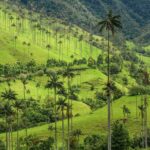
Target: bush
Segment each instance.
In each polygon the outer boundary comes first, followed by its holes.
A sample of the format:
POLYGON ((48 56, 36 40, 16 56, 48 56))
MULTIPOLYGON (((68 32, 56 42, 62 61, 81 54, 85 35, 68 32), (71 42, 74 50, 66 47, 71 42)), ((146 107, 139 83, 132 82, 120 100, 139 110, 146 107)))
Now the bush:
POLYGON ((81 58, 83 59, 75 59, 73 60, 73 64, 76 65, 87 64, 87 62, 86 58, 81 58))
POLYGON ((92 110, 95 110, 102 107, 106 104, 103 100, 94 100, 90 98, 86 98, 88 99, 83 100, 84 103, 88 105, 89 105, 92 110))
POLYGON ((122 51, 122 56, 124 60, 136 63, 138 63, 139 59, 134 52, 130 51, 122 51))
MULTIPOLYGON (((131 148, 132 147, 134 149, 138 148, 142 148, 144 143, 144 137, 139 136, 135 136, 132 140, 131 148)), ((150 147, 150 129, 148 129, 148 147, 150 147)))
POLYGON ((129 93, 131 96, 135 96, 141 94, 150 94, 150 87, 138 86, 133 86, 132 88, 131 86, 129 93))
POLYGON ((0 140, 0 150, 6 150, 6 148, 4 142, 0 140))
POLYGON ((117 87, 114 82, 111 82, 110 85, 110 89, 113 96, 114 101, 116 99, 118 99, 124 95, 124 93, 118 88, 117 87))
POLYGON ((30 135, 22 139, 21 137, 20 139, 20 143, 22 148, 25 149, 22 147, 27 147, 24 145, 27 145, 29 150, 46 150, 51 149, 53 148, 54 140, 52 137, 50 137, 46 139, 40 139, 39 137, 31 135, 30 135))
POLYGON ((88 66, 92 68, 95 68, 96 62, 92 57, 89 57, 88 62, 88 66))
POLYGON ((102 137, 98 135, 90 135, 92 136, 87 136, 84 140, 84 150, 106 150, 107 148, 105 147, 107 147, 105 138, 102 137))
POLYGON ((101 65, 102 63, 103 65, 103 56, 101 55, 99 55, 97 59, 97 66, 101 65))
POLYGON ((123 124, 122 124, 118 121, 116 121, 113 126, 112 137, 112 150, 128 150, 130 147, 130 143, 131 145, 130 141, 129 134, 127 130, 124 126, 123 124))
POLYGON ((115 74, 119 74, 117 73, 121 72, 121 68, 118 64, 114 63, 113 62, 110 66, 110 74, 114 75, 115 74))
POLYGON ((123 77, 122 80, 124 85, 128 85, 128 78, 127 77, 123 77))

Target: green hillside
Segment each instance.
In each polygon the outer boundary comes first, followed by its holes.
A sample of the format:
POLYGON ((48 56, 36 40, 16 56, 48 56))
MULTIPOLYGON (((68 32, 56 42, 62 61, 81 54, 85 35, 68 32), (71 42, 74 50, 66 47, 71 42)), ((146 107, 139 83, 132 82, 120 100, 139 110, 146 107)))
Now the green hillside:
MULTIPOLYGON (((150 9, 150 1, 148 0, 143 0, 142 3, 138 0, 119 0, 121 1, 115 0, 108 1, 104 0, 103 1, 99 0, 76 0, 72 1, 68 0, 49 0, 44 2, 41 0, 38 1, 34 0, 21 0, 21 3, 29 8, 34 5, 34 6, 33 10, 37 10, 36 11, 40 9, 42 14, 55 17, 64 19, 71 23, 76 24, 87 29, 88 31, 92 30, 95 31, 95 23, 98 19, 102 19, 107 12, 108 9, 112 9, 117 13, 121 14, 122 18, 122 22, 124 23, 124 27, 123 32, 126 38, 131 39, 135 38, 139 41, 143 43, 149 43, 149 42, 146 37, 149 37, 148 34, 145 29, 149 26, 150 15, 149 7, 150 9), (145 35, 141 35, 143 30, 145 30, 145 35), (90 30, 90 26, 92 27, 90 30)), ((15 1, 17 0, 12 0, 15 1)))
MULTIPOLYGON (((92 133, 94 134, 98 133, 102 135, 107 133, 106 132, 107 124, 106 126, 107 118, 107 107, 105 107, 91 113, 90 111, 87 111, 85 114, 78 117, 75 117, 73 120, 75 129, 81 129, 83 132, 83 136, 89 135, 92 133)), ((136 98, 137 98, 139 106, 141 97, 136 97, 125 96, 113 103, 113 114, 112 114, 114 122, 116 120, 124 121, 123 120, 123 112, 122 108, 124 104, 125 105, 128 106, 131 111, 131 114, 126 123, 126 128, 127 126, 129 130, 132 137, 133 136, 137 134, 139 134, 140 125, 141 123, 140 118, 136 119, 136 108, 135 104, 136 102, 136 98)), ((47 123, 46 125, 42 125, 38 127, 36 127, 29 129, 29 134, 33 134, 36 135, 43 137, 48 136, 52 134, 52 131, 48 132, 48 128, 49 126, 47 123)), ((20 132, 21 136, 24 136, 25 132, 23 130, 20 132)), ((60 132, 61 128, 61 122, 58 123, 59 129, 58 129, 60 132)), ((67 129, 67 121, 65 121, 65 126, 67 129)), ((84 105, 79 107, 82 109, 82 106, 85 110, 85 106, 84 105)), ((0 136, 3 138, 6 136, 3 134, 0 136)), ((138 114, 139 114, 139 110, 137 113, 138 114)), ((81 112, 78 113, 82 113, 82 110, 81 112)))
MULTIPOLYGON (((108 108, 107 106, 109 94, 111 99, 111 126, 117 121, 127 130, 131 139, 132 147, 140 145, 144 135, 143 120, 147 123, 147 129, 150 128, 150 122, 149 118, 150 110, 149 101, 150 89, 149 82, 150 60, 150 46, 136 44, 130 40, 124 40, 119 46, 110 41, 110 82, 108 85, 108 72, 107 39, 102 36, 98 36, 90 33, 81 27, 85 27, 87 16, 96 21, 96 14, 99 8, 96 4, 101 4, 102 11, 104 15, 110 3, 97 0, 88 8, 90 1, 78 0, 74 2, 69 1, 55 1, 51 0, 46 4, 51 4, 51 15, 45 16, 43 12, 39 13, 35 10, 41 6, 45 8, 45 3, 34 1, 31 2, 36 5, 34 12, 28 9, 32 6, 23 7, 28 4, 26 0, 22 0, 13 4, 9 0, 8 3, 1 1, 0 4, 0 95, 0 150, 1 150, 1 142, 8 146, 5 150, 25 150, 27 145, 29 150, 40 150, 31 148, 40 141, 54 136, 55 127, 57 122, 58 144, 61 149, 62 144, 63 124, 64 118, 64 138, 66 143, 68 136, 68 121, 72 125, 70 129, 70 140, 75 140, 75 145, 79 145, 83 146, 86 137, 93 135, 99 135, 103 140, 103 144, 107 145, 106 139, 107 135, 107 116, 108 108), (75 11, 80 6, 81 15, 69 16, 73 18, 62 19, 59 8, 63 7, 63 15, 67 16, 69 12, 75 11), (80 129, 82 133, 79 141, 71 134, 80 129), (147 121, 143 116, 143 112, 147 112, 147 121), (77 4, 73 11, 71 5, 77 4), (59 9, 57 16, 52 15, 59 9), (37 138, 30 139, 31 134, 37 138), (133 140, 140 140, 138 144, 133 140), (72 20, 67 24, 67 19, 72 20), (65 101, 64 108, 61 105, 65 101), (75 16, 77 16, 75 23, 74 20, 75 16), (19 142, 20 149, 17 147, 19 142), (20 2, 24 3, 21 6, 20 2)), ((128 8, 132 8, 127 17, 122 19, 129 19, 128 24, 124 24, 126 29, 130 23, 136 24, 140 24, 141 18, 146 18, 143 11, 141 15, 132 5, 137 1, 125 3, 123 0, 119 2, 114 0, 113 7, 123 7, 126 14, 128 8), (136 21, 133 20, 136 16, 136 21)), ((69 150, 80 150, 80 146, 76 149, 69 150)), ((128 32, 124 31, 125 35, 128 32)), ((112 41, 116 39, 115 35, 114 38, 112 41)), ((91 150, 90 148, 84 150, 91 150)))

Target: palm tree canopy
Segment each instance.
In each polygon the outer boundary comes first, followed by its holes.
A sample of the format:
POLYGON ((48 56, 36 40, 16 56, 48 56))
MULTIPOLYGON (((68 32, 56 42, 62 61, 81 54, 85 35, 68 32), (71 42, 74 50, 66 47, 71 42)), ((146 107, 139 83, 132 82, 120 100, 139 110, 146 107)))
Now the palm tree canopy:
POLYGON ((0 114, 4 116, 4 114, 7 116, 11 116, 14 112, 12 108, 12 105, 11 105, 7 102, 5 103, 4 104, 0 106, 0 114))
POLYGON ((12 90, 10 89, 8 90, 4 90, 6 91, 2 92, 1 97, 6 100, 16 100, 17 98, 16 99, 17 94, 12 90))
POLYGON ((50 49, 51 47, 51 45, 49 44, 45 46, 47 47, 45 48, 50 49))
POLYGON ((64 77, 70 78, 72 78, 76 75, 72 72, 74 71, 69 67, 71 66, 68 65, 63 72, 63 77, 66 78, 64 77))
POLYGON ((52 75, 51 73, 50 78, 47 83, 45 87, 46 88, 58 88, 58 89, 62 88, 63 83, 60 81, 59 80, 59 76, 55 73, 53 74, 52 75))
POLYGON ((101 32, 105 29, 108 31, 111 31, 114 36, 114 34, 117 28, 120 28, 121 30, 122 26, 120 19, 121 16, 119 15, 113 15, 112 11, 110 10, 107 15, 106 19, 104 19, 104 20, 99 22, 98 24, 99 28, 100 33, 101 32))
POLYGON ((79 129, 75 129, 77 130, 73 131, 73 135, 76 136, 82 135, 82 131, 79 129))
POLYGON ((65 97, 67 96, 67 93, 63 85, 58 91, 57 94, 65 97))
POLYGON ((61 110, 65 108, 63 107, 67 107, 68 104, 66 103, 66 99, 60 97, 58 101, 57 100, 58 110, 61 109, 61 110))
POLYGON ((24 101, 22 100, 17 100, 19 99, 15 100, 14 107, 18 109, 23 109, 24 105, 24 101))

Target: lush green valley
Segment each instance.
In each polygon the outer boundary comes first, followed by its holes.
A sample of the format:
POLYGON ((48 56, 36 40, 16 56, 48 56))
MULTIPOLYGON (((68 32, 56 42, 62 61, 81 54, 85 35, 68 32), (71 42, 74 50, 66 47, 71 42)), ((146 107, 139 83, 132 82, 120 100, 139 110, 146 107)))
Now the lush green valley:
MULTIPOLYGON (((139 14, 139 5, 136 0, 127 3, 123 0, 119 2, 115 0, 109 3, 105 1, 78 0, 72 1, 55 1, 51 0, 43 2, 34 0, 30 3, 25 0, 20 1, 1 1, 0 4, 0 101, 0 150, 80 150, 106 150, 110 140, 107 141, 108 131, 108 118, 111 117, 112 149, 120 148, 119 150, 135 149, 139 150, 150 147, 150 122, 149 118, 150 110, 149 102, 150 98, 150 78, 149 80, 150 65, 149 26, 149 13, 146 15, 144 10, 139 14), (104 36, 97 36, 99 30, 95 26, 99 17, 104 16, 107 11, 107 5, 113 5, 112 9, 122 7, 124 12, 128 17, 123 17, 122 25, 123 29, 119 31, 123 37, 118 33, 111 37, 109 42, 105 31, 104 36), (140 37, 134 33, 133 28, 127 29, 132 24, 137 24, 141 26, 134 30, 141 31, 144 27, 144 32, 140 37), (89 26, 89 18, 95 23, 89 26), (143 24, 141 24, 141 18, 145 18, 143 24), (132 6, 137 3, 137 10, 132 6), (109 105, 110 103, 110 116, 108 116, 109 105), (41 12, 37 11, 41 6, 41 12), (132 10, 127 13, 128 8, 132 10), (117 39, 120 39, 116 45, 117 39), (110 51, 108 56, 108 47, 110 51), (110 75, 110 81, 107 80, 110 75), (116 141, 120 141, 119 145, 116 141), (124 22, 129 19, 127 23, 124 22), (76 11, 80 8, 79 12, 76 11), (48 16, 45 11, 49 14, 48 16)), ((143 9, 147 9, 149 4, 145 0, 141 6, 143 9)))

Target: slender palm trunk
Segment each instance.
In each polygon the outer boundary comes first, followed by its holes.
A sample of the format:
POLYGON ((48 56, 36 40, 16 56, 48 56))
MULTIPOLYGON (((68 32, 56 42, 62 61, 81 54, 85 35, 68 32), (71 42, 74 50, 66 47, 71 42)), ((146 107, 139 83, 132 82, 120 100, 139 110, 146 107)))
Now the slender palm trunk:
POLYGON ((138 117, 138 98, 136 94, 136 120, 138 117))
POLYGON ((108 92, 108 150, 111 150, 111 105, 110 90, 110 40, 109 42, 110 38, 109 31, 108 29, 108 57, 107 55, 108 59, 107 62, 108 60, 107 72, 108 70, 108 77, 107 86, 108 90, 107 88, 108 92))
POLYGON ((8 150, 8 130, 7 117, 5 113, 5 118, 6 130, 6 150, 8 150))
POLYGON ((78 147, 80 150, 80 142, 79 144, 80 140, 80 135, 78 135, 78 147))
POLYGON ((144 101, 145 108, 144 119, 144 127, 145 127, 144 131, 145 133, 144 132, 145 136, 145 149, 147 150, 148 146, 148 140, 147 127, 147 96, 145 96, 144 101))
POLYGON ((64 138, 65 140, 64 131, 64 106, 62 106, 62 150, 64 150, 64 138))
POLYGON ((48 49, 48 61, 50 58, 50 49, 48 49))
POLYGON ((71 98, 70 102, 71 100, 71 115, 70 113, 71 117, 71 128, 70 129, 72 133, 73 130, 73 113, 72 108, 73 110, 72 105, 73 107, 72 100, 71 98))
MULTIPOLYGON (((143 135, 141 135, 142 139, 142 148, 144 148, 144 111, 142 107, 141 112, 141 132, 142 130, 141 134, 143 135)), ((141 106, 144 106, 143 101, 143 95, 141 95, 141 106)))
POLYGON ((13 142, 13 132, 12 125, 12 121, 11 123, 11 149, 13 150, 14 145, 13 142))
POLYGON ((26 88, 24 83, 23 87, 24 93, 23 92, 24 96, 24 100, 26 100, 26 93, 25 92, 26 88))
MULTIPOLYGON (((25 136, 27 139, 28 135, 28 129, 27 120, 25 123, 25 136)), ((26 142, 26 150, 28 150, 28 144, 26 142)))
POLYGON ((142 110, 143 115, 142 118, 142 145, 144 149, 145 146, 144 133, 144 110, 142 110))
POLYGON ((9 135, 8 140, 9 138, 8 142, 9 140, 9 145, 8 143, 9 147, 8 149, 11 150, 11 125, 9 125, 9 135))
POLYGON ((57 90, 58 89, 54 88, 54 95, 55 105, 54 110, 55 108, 55 150, 57 150, 57 114, 56 101, 56 96, 57 90))
POLYGON ((17 107, 17 150, 19 150, 19 119, 18 114, 19 116, 19 111, 17 107))
POLYGON ((69 76, 68 79, 68 88, 67 97, 68 103, 68 107, 67 111, 68 111, 67 115, 68 119, 67 117, 68 123, 68 137, 67 150, 70 150, 70 107, 69 94, 69 76))

